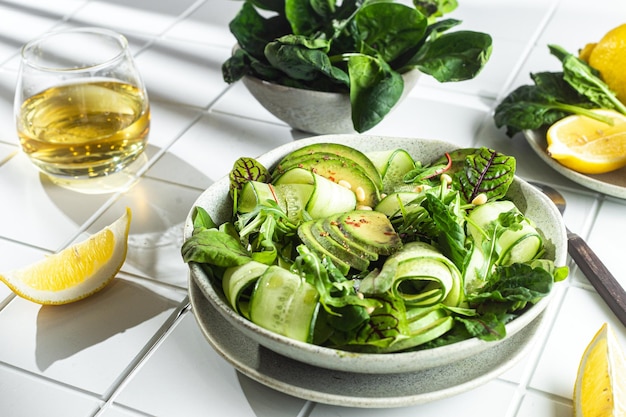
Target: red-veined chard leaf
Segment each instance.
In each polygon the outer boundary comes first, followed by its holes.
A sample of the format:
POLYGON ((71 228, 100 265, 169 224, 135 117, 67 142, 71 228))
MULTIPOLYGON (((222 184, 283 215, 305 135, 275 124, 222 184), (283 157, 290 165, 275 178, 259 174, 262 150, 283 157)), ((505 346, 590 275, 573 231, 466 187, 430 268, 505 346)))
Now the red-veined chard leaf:
POLYGON ((271 175, 267 168, 253 158, 247 157, 241 157, 235 162, 229 176, 230 184, 229 191, 232 198, 235 190, 240 191, 245 183, 251 181, 258 181, 267 183, 271 181, 271 175))
POLYGON ((467 202, 470 202, 481 193, 487 195, 487 201, 497 200, 505 196, 514 178, 516 167, 516 161, 514 157, 502 154, 487 148, 483 147, 478 149, 473 153, 466 156, 465 161, 464 169, 459 171, 455 177, 455 181, 463 199, 467 202))

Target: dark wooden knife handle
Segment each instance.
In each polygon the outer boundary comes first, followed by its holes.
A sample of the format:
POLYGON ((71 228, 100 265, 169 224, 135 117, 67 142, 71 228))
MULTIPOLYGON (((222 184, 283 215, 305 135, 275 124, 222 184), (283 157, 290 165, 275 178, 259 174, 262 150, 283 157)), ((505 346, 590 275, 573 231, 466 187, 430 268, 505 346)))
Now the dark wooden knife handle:
POLYGON ((595 253, 583 239, 575 233, 568 231, 568 251, 570 255, 587 278, 620 321, 626 326, 626 292, 623 288, 595 253))

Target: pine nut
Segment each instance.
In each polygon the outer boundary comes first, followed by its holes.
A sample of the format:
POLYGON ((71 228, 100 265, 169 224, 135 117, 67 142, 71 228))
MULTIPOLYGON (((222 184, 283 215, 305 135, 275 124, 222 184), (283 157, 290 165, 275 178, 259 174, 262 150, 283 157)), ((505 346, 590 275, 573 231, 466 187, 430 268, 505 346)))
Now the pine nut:
POLYGON ((339 185, 350 190, 352 187, 351 185, 348 181, 344 180, 340 180, 338 181, 338 185, 339 185))
POLYGON ((365 192, 365 190, 360 186, 356 188, 355 193, 358 202, 359 201, 364 201, 366 197, 365 192))

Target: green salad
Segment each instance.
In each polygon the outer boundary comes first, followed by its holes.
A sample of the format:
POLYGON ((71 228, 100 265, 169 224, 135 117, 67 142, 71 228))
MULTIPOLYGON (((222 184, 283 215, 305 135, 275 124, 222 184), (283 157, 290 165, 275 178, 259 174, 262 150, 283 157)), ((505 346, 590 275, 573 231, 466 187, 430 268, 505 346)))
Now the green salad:
POLYGON ((569 270, 546 258, 542 234, 506 196, 515 174, 516 160, 487 148, 458 149, 424 165, 403 149, 363 153, 351 147, 334 143, 319 143, 306 146, 287 155, 274 167, 265 167, 253 158, 239 158, 230 174, 230 196, 234 202, 231 220, 217 225, 206 210, 198 206, 193 209, 193 232, 180 249, 185 261, 199 264, 235 311, 257 325, 287 337, 309 343, 349 351, 373 353, 399 352, 440 346, 475 337, 485 340, 499 340, 506 336, 505 325, 549 293, 554 283, 566 278, 569 270))

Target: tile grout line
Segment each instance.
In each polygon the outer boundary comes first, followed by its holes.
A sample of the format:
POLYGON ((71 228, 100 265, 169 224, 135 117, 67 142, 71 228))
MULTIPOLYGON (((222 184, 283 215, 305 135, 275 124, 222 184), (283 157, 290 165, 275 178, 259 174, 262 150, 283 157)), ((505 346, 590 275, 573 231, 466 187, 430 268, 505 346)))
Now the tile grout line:
POLYGON ((115 404, 115 400, 132 379, 154 352, 173 331, 175 328, 191 309, 191 304, 187 295, 179 304, 168 320, 161 325, 162 332, 158 331, 153 338, 145 344, 144 348, 137 354, 135 358, 129 365, 124 372, 120 374, 121 378, 110 387, 107 394, 102 395, 103 403, 100 409, 95 413, 93 417, 103 416, 107 409, 115 404))

